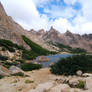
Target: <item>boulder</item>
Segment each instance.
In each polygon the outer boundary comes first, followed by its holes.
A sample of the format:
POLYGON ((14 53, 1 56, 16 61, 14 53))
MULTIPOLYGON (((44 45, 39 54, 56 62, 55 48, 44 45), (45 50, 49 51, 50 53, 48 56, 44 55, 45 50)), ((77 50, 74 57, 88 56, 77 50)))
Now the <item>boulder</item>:
MULTIPOLYGON (((85 89, 92 89, 92 77, 88 77, 87 76, 86 81, 85 89)), ((92 91, 91 90, 91 92, 92 92, 92 91)))
POLYGON ((11 75, 18 75, 23 76, 24 75, 24 71, 19 68, 15 66, 11 66, 9 70, 11 75))
POLYGON ((83 72, 80 70, 79 70, 75 73, 79 76, 82 76, 83 72))
POLYGON ((84 72, 83 77, 92 77, 92 74, 90 73, 85 73, 84 72))
POLYGON ((50 60, 45 56, 39 56, 38 58, 37 56, 37 61, 42 62, 48 62, 50 60))
POLYGON ((74 78, 70 80, 69 81, 69 85, 73 85, 71 86, 75 87, 79 84, 79 80, 74 78))
POLYGON ((54 82, 45 82, 47 83, 39 84, 36 89, 32 89, 28 92, 45 92, 51 88, 51 86, 52 88, 54 84, 52 83, 54 82))
POLYGON ((5 76, 9 76, 10 74, 9 75, 9 70, 3 66, 1 64, 0 66, 0 76, 4 77, 5 76))
POLYGON ((60 84, 56 86, 52 88, 51 88, 50 92, 70 92, 69 89, 70 91, 70 87, 66 84, 60 84))

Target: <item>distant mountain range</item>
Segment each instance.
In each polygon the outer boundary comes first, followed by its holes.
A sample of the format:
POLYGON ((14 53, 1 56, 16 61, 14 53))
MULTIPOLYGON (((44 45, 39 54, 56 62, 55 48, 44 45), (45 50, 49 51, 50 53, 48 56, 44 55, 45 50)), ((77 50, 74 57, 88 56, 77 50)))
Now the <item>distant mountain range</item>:
POLYGON ((24 41, 21 36, 24 35, 30 39, 31 40, 45 48, 49 50, 58 50, 59 48, 57 46, 53 45, 53 44, 58 43, 65 45, 72 46, 70 47, 77 48, 82 48, 90 52, 92 52, 92 34, 85 34, 83 35, 71 33, 68 29, 65 33, 62 34, 57 30, 52 27, 51 27, 49 31, 45 31, 42 29, 38 31, 36 31, 33 29, 32 29, 29 31, 28 31, 24 29, 9 16, 6 13, 1 3, 0 4, 0 39, 2 39, 11 40, 11 41, 20 45, 22 45, 28 49, 29 49, 29 47, 24 41), (50 43, 54 43, 52 44, 50 43))

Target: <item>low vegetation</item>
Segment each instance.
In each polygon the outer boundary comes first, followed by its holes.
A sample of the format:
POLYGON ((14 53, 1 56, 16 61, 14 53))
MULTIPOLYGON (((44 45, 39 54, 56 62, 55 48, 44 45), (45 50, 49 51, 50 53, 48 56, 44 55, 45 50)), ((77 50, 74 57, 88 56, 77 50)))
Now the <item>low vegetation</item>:
POLYGON ((76 71, 81 70, 84 72, 92 72, 92 56, 91 55, 87 55, 84 54, 80 55, 74 55, 70 57, 64 58, 62 58, 57 62, 53 65, 51 67, 51 71, 53 74, 62 75, 75 75, 76 73, 76 71))
POLYGON ((4 61, 7 60, 9 59, 7 58, 9 57, 0 55, 0 60, 4 61))
POLYGON ((71 53, 86 53, 87 51, 81 48, 73 48, 67 45, 59 44, 61 43, 55 43, 57 44, 52 44, 54 45, 59 48, 60 48, 59 52, 64 51, 71 53))
POLYGON ((21 69, 25 71, 30 71, 42 68, 42 65, 40 64, 26 63, 25 63, 21 65, 21 69))
POLYGON ((25 44, 28 44, 32 50, 32 52, 33 52, 37 55, 39 56, 42 55, 55 54, 55 52, 53 52, 41 47, 41 46, 35 43, 26 37, 24 36, 22 36, 23 40, 27 43, 25 44))
POLYGON ((26 85, 27 84, 35 82, 30 80, 25 80, 26 85))
POLYGON ((23 46, 18 46, 20 45, 15 44, 9 40, 0 39, 0 46, 4 48, 2 49, 3 51, 8 50, 11 52, 15 52, 16 49, 26 50, 25 49, 23 46))

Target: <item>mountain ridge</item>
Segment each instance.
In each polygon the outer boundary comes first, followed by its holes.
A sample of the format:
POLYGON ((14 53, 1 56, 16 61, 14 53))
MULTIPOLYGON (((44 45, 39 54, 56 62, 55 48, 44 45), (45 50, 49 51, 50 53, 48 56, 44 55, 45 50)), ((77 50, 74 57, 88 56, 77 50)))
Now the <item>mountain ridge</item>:
POLYGON ((71 33, 68 29, 65 33, 61 34, 63 33, 61 33, 57 30, 53 28, 53 27, 52 25, 49 31, 45 31, 44 29, 39 29, 41 30, 36 31, 33 29, 32 29, 29 31, 28 31, 24 29, 17 23, 11 18, 13 17, 8 16, 5 11, 2 4, 0 2, 0 39, 12 40, 11 41, 18 44, 19 45, 21 45, 28 49, 30 49, 30 48, 24 41, 21 36, 24 35, 30 39, 31 40, 38 44, 44 48, 48 49, 49 50, 59 50, 59 48, 55 46, 54 47, 51 43, 50 45, 49 42, 58 43, 71 46, 71 47, 76 48, 81 48, 85 49, 90 52, 92 51, 92 34, 85 34, 83 35, 71 33))

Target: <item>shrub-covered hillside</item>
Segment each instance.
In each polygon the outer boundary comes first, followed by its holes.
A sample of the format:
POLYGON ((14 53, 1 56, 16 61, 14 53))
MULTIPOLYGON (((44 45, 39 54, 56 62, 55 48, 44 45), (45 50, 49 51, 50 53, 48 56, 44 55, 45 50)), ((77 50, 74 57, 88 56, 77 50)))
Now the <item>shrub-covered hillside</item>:
POLYGON ((55 54, 55 52, 53 52, 41 47, 41 46, 35 43, 26 37, 24 36, 22 36, 23 39, 26 43, 27 44, 31 47, 32 51, 36 53, 37 54, 39 55, 37 56, 42 55, 55 54))
POLYGON ((59 44, 61 43, 55 43, 57 44, 52 44, 54 45, 59 48, 60 48, 60 51, 64 51, 72 53, 84 53, 88 52, 84 49, 80 48, 73 48, 67 45, 59 44))
POLYGON ((82 54, 84 55, 76 55, 69 57, 60 59, 58 62, 51 66, 51 72, 58 75, 63 75, 61 74, 66 75, 72 75, 76 74, 76 71, 81 70, 84 72, 92 72, 92 56, 90 55, 86 55, 82 54))
POLYGON ((11 52, 15 52, 15 49, 24 50, 26 49, 22 46, 18 46, 20 45, 15 44, 9 40, 0 39, 0 46, 4 48, 1 50, 6 50, 6 49, 10 51, 11 52))

